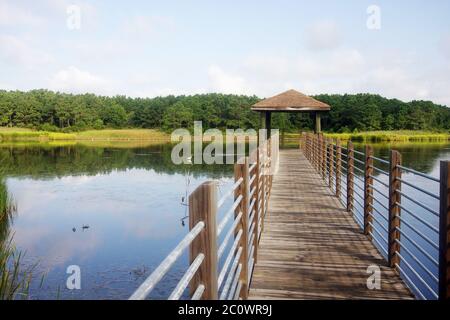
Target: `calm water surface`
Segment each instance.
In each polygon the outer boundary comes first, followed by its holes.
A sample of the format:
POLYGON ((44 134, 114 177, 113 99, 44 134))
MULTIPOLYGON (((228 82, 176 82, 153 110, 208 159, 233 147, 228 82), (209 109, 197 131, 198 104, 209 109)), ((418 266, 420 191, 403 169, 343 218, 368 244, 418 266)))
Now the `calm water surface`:
MULTIPOLYGON (((97 146, 81 145, 55 146, 38 144, 30 145, 0 145, 0 159, 7 186, 19 208, 10 228, 17 248, 26 251, 25 264, 29 265, 38 262, 37 275, 45 274, 44 285, 39 287, 40 277, 36 275, 32 285, 31 299, 126 299, 152 271, 188 231, 188 227, 181 222, 187 211, 183 198, 205 180, 220 179, 220 193, 232 185, 232 166, 222 165, 208 166, 204 165, 184 166, 173 165, 170 158, 171 145, 142 146, 120 145, 97 146), (70 290, 66 289, 67 269, 69 265, 80 265, 82 275, 81 290, 70 290)), ((395 146, 403 155, 403 161, 405 165, 437 177, 439 160, 450 159, 450 144, 409 144, 395 146)), ((186 253, 175 265, 165 279, 151 294, 151 298, 166 298, 187 267, 187 257, 186 253)), ((412 175, 405 175, 405 179, 437 194, 438 185, 412 175)), ((386 159, 390 145, 375 145, 375 154, 386 159)), ((437 201, 416 193, 416 197, 437 210, 437 201)), ((434 239, 438 237, 412 220, 411 224, 434 239)), ((420 258, 435 273, 438 269, 421 254, 420 258)), ((432 224, 437 224, 437 218, 418 210, 432 224)), ((419 240, 420 244, 424 246, 433 257, 437 257, 431 247, 419 240)), ((385 179, 382 174, 376 174, 381 179, 385 179)), ((382 237, 379 242, 384 246, 382 237)))
MULTIPOLYGON (((427 210, 403 196, 401 202, 401 236, 400 265, 402 277, 416 296, 420 298, 437 299, 438 281, 438 259, 439 200, 431 195, 439 196, 439 183, 412 173, 402 170, 402 180, 427 191, 427 194, 403 183, 401 189, 404 194, 428 208, 427 210)), ((450 160, 450 144, 444 144, 417 143, 418 144, 374 145, 374 155, 380 159, 389 160, 389 153, 391 148, 399 151, 402 155, 402 165, 427 174, 432 177, 439 179, 440 175, 440 160, 450 160)), ((374 188, 379 191, 374 191, 374 216, 373 227, 377 230, 373 232, 374 242, 383 256, 387 259, 388 219, 388 188, 384 185, 389 183, 387 172, 389 166, 375 159, 374 165, 382 170, 374 172, 378 181, 374 181, 374 188)), ((355 188, 358 193, 355 202, 355 217, 361 226, 363 221, 362 192, 359 188, 355 188)), ((364 185, 362 173, 356 171, 358 177, 355 182, 361 189, 364 185)), ((356 145, 356 148, 363 152, 363 146, 356 145)), ((365 156, 355 155, 359 160, 363 160, 365 156)), ((355 165, 362 168, 360 164, 355 165)))
MULTIPOLYGON (((30 265, 38 261, 38 274, 45 273, 44 287, 38 289, 39 279, 35 280, 30 298, 95 299, 103 298, 124 299, 128 297, 172 249, 189 229, 182 222, 188 210, 182 199, 205 180, 220 179, 222 191, 229 185, 232 170, 232 166, 174 166, 170 158, 171 145, 128 148, 77 146, 56 147, 46 146, 10 146, 0 147, 0 156, 8 188, 18 207, 11 229, 16 246, 26 252, 26 263, 30 265), (66 270, 69 265, 78 265, 81 269, 82 277, 81 290, 66 290, 66 270)), ((187 255, 181 257, 165 280, 152 294, 152 298, 165 297, 187 266, 187 255)))

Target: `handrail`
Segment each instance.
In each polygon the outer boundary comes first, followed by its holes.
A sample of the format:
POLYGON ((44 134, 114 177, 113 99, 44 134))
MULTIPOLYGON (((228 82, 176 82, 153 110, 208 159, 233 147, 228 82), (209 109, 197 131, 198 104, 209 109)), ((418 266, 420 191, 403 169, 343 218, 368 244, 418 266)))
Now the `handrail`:
POLYGON ((200 300, 205 290, 205 286, 203 285, 199 285, 194 293, 192 297, 192 300, 200 300))
POLYGON ((218 201, 217 206, 219 208, 220 208, 228 197, 231 196, 236 189, 237 188, 240 186, 243 181, 243 178, 238 179, 235 183, 234 183, 230 190, 218 201))
POLYGON ((218 259, 220 259, 224 251, 227 244, 228 244, 229 240, 234 232, 237 226, 240 222, 243 214, 242 215, 242 210, 235 219, 232 225, 226 235, 223 241, 218 250, 218 259))
POLYGON ((234 276, 235 272, 236 272, 240 257, 241 257, 242 253, 242 247, 239 247, 238 251, 236 254, 232 264, 231 267, 228 277, 225 282, 224 287, 220 296, 220 300, 224 300, 224 299, 228 293, 229 290, 231 285, 232 280, 232 276, 234 276))
POLYGON ((418 171, 411 168, 406 167, 399 165, 398 167, 403 170, 420 176, 438 183, 440 183, 440 180, 431 176, 418 171))
POLYGON ((218 298, 221 287, 220 299, 226 299, 241 298, 245 299, 248 295, 249 286, 254 263, 256 261, 258 245, 271 191, 272 181, 272 175, 278 164, 278 135, 273 135, 270 139, 262 142, 252 155, 252 160, 256 155, 256 162, 249 163, 249 157, 245 157, 243 162, 235 165, 235 181, 231 188, 216 201, 217 183, 206 182, 199 186, 189 197, 189 221, 191 226, 195 225, 186 236, 141 285, 129 299, 144 299, 168 271, 173 264, 181 255, 182 251, 190 245, 190 263, 186 271, 169 296, 170 300, 178 300, 189 285, 191 290, 191 300, 218 298), (218 209, 222 207, 228 198, 234 194, 234 202, 225 213, 221 221, 216 225, 216 217, 218 209), (217 271, 217 264, 224 254, 230 240, 234 234, 234 241, 219 273, 217 271), (234 218, 218 249, 216 244, 218 239, 227 226, 234 213, 234 218), (195 240, 198 235, 201 240, 195 240))
POLYGON ((205 257, 204 254, 199 254, 195 259, 186 272, 178 284, 169 297, 168 300, 177 300, 179 299, 191 280, 199 268, 205 257))
POLYGON ((407 199, 417 205, 421 207, 431 213, 437 217, 439 217, 439 212, 436 211, 428 207, 422 203, 419 202, 408 195, 400 190, 397 189, 396 191, 400 193, 402 196, 403 197, 407 199))
POLYGON ((411 270, 416 277, 416 278, 420 280, 421 282, 429 291, 436 299, 438 299, 438 295, 435 292, 426 282, 418 273, 398 251, 394 252, 400 257, 402 262, 411 270))
POLYGON ((409 256, 411 256, 416 263, 421 266, 421 267, 429 276, 431 278, 437 283, 439 281, 437 277, 422 263, 408 248, 402 244, 400 240, 396 239, 395 241, 400 245, 402 249, 406 251, 409 256))
POLYGON ((180 242, 172 251, 163 261, 153 272, 141 285, 133 294, 129 299, 132 300, 140 300, 145 299, 148 295, 163 277, 174 263, 180 257, 182 253, 192 242, 205 227, 205 222, 199 222, 180 242))
POLYGON ((239 196, 234 202, 231 208, 225 213, 224 217, 220 223, 217 229, 217 235, 220 235, 228 221, 237 208, 240 204, 243 198, 242 195, 239 195, 239 196))
POLYGON ((389 165, 389 161, 386 160, 372 155, 369 157, 371 158, 385 164, 389 165))
MULTIPOLYGON (((231 300, 235 295, 235 293, 240 275, 242 270, 242 264, 239 264, 237 268, 231 283, 231 285, 228 296, 227 300, 231 300)), ((224 295, 224 297, 222 300, 226 297, 224 295)))
POLYGON ((435 200, 440 200, 439 196, 436 195, 430 192, 411 183, 402 179, 399 179, 399 181, 403 184, 408 185, 408 186, 424 193, 431 197, 437 199, 435 200))
POLYGON ((340 141, 326 138, 321 134, 302 133, 300 147, 306 157, 325 182, 347 209, 380 251, 386 255, 390 267, 396 269, 417 296, 423 299, 448 297, 450 278, 445 267, 449 262, 445 254, 450 246, 450 222, 447 218, 450 213, 450 161, 441 161, 440 178, 401 165, 401 153, 391 149, 389 160, 374 156, 372 147, 368 146, 356 151, 351 141, 346 146, 342 146, 340 141), (410 173, 440 184, 439 196, 426 188, 402 178, 402 172, 410 173), (422 292, 426 287, 426 283, 417 283, 424 276, 428 276, 439 285, 439 293, 422 292), (411 194, 409 189, 404 190, 400 188, 403 184, 436 201, 433 205, 420 201, 416 194, 411 194), (422 259, 427 259, 439 269, 439 275, 430 271, 422 259), (438 227, 435 220, 429 221, 425 215, 430 213, 440 220, 438 227), (413 250, 401 245, 400 237, 404 238, 413 250), (379 178, 380 173, 388 177, 387 182, 379 178), (409 201, 407 206, 401 202, 402 197, 409 201), (400 250, 405 250, 406 255, 401 256, 400 250), (439 233, 439 242, 434 236, 439 233), (440 210, 434 209, 435 204, 440 210), (422 227, 428 232, 422 232, 422 227), (439 256, 439 261, 433 256, 439 256), (428 231, 433 237, 429 238, 428 231), (420 253, 419 257, 414 253, 420 253), (387 204, 383 203, 387 199, 387 204), (402 268, 406 265, 407 269, 402 268))
POLYGON ((399 203, 397 202, 396 201, 396 205, 400 207, 402 210, 406 212, 417 220, 421 222, 422 224, 426 226, 431 230, 437 233, 439 233, 439 229, 434 226, 428 222, 424 220, 418 216, 414 213, 407 209, 399 203))
POLYGON ((243 229, 240 229, 230 250, 229 254, 226 259, 221 271, 220 272, 218 278, 218 288, 220 288, 223 281, 225 277, 226 273, 234 255, 234 253, 238 246, 243 233, 243 229))

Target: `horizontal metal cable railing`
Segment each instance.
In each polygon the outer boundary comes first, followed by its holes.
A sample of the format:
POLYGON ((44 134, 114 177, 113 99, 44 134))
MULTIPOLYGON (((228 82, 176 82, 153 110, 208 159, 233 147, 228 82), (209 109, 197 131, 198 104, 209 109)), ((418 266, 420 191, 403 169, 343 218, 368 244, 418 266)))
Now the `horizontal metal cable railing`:
POLYGON ((450 161, 441 161, 440 179, 402 165, 401 153, 392 149, 388 160, 375 156, 371 146, 365 146, 356 151, 351 141, 344 148, 339 140, 326 139, 322 134, 302 133, 300 146, 304 154, 355 220, 386 260, 389 266, 395 269, 416 296, 422 299, 435 299, 448 297, 449 276, 446 269, 449 255, 450 195, 450 161), (410 177, 415 177, 416 181, 422 179, 422 184, 410 181, 410 177), (434 190, 440 190, 437 194, 434 190))
POLYGON ((218 184, 214 181, 208 181, 199 186, 189 197, 189 221, 190 231, 131 296, 130 300, 139 300, 146 299, 152 291, 168 272, 183 252, 189 249, 189 266, 169 296, 168 300, 176 300, 182 298, 185 292, 189 287, 189 296, 192 300, 207 299, 247 299, 254 266, 257 259, 257 251, 270 196, 272 184, 272 174, 277 171, 278 161, 278 135, 274 135, 269 139, 261 143, 249 156, 241 159, 234 167, 235 182, 232 186, 221 198, 217 199, 218 184), (234 196, 232 205, 227 209, 220 222, 216 222, 217 213, 227 202, 234 196), (220 238, 222 243, 218 244, 220 238))

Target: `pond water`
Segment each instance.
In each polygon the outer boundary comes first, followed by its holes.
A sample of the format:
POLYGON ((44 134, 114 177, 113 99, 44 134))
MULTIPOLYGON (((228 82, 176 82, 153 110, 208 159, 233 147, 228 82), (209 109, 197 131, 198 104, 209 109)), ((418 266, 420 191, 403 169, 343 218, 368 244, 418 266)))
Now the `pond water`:
MULTIPOLYGON (((181 220, 188 214, 183 198, 205 180, 220 179, 222 191, 231 183, 232 167, 227 165, 213 166, 200 165, 186 166, 173 165, 170 157, 171 145, 161 145, 133 147, 119 146, 97 147, 80 145, 70 146, 32 145, 0 146, 0 158, 8 189, 18 208, 10 230, 17 248, 26 252, 24 263, 31 265, 38 262, 38 266, 34 273, 45 274, 44 283, 40 287, 40 277, 36 275, 31 290, 30 298, 37 299, 126 299, 174 247, 188 231, 188 220, 181 220), (81 290, 70 290, 66 289, 67 269, 71 265, 78 265, 81 271, 81 290)), ((182 274, 187 264, 186 253, 152 294, 152 298, 166 297, 173 285, 182 274)))
MULTIPOLYGON (((433 180, 406 170, 402 170, 402 183, 401 212, 400 261, 401 275, 417 298, 436 299, 438 290, 438 280, 439 208, 439 183, 433 180)), ((407 167, 423 173, 439 181, 440 175, 440 160, 450 160, 450 144, 417 143, 392 145, 374 144, 374 156, 380 159, 389 160, 390 149, 395 149, 401 153, 403 167, 407 167)), ((388 219, 388 188, 389 178, 387 174, 389 166, 382 161, 375 160, 373 165, 380 170, 375 171, 374 190, 374 211, 373 232, 374 242, 383 256, 387 259, 388 219)), ((362 172, 356 170, 355 184, 360 187, 355 187, 355 218, 362 227, 363 215, 363 193, 361 189, 364 185, 362 172)), ((355 149, 364 152, 364 146, 356 144, 355 149)), ((365 156, 356 154, 355 157, 363 161, 365 156)), ((356 166, 362 169, 363 165, 355 162, 356 166)))
MULTIPOLYGON (((9 228, 17 248, 26 252, 24 264, 29 265, 38 263, 30 292, 30 299, 127 299, 188 231, 188 226, 183 224, 187 211, 185 203, 186 195, 206 180, 216 179, 220 181, 220 192, 225 192, 232 184, 232 165, 173 165, 170 156, 172 145, 147 145, 116 144, 100 145, 0 144, 0 155, 2 172, 9 192, 17 205, 17 211, 9 228), (67 269, 71 265, 78 265, 81 271, 81 290, 70 290, 66 289, 67 269), (40 274, 45 274, 42 286, 40 274)), ((439 175, 439 160, 450 159, 450 144, 406 144, 394 146, 402 153, 404 165, 436 177, 439 175)), ((186 252, 174 266, 169 274, 151 294, 149 298, 166 298, 186 269, 188 259, 186 252)), ((404 178, 438 195, 438 185, 413 175, 405 174, 404 178)), ((375 155, 386 159, 390 145, 375 145, 375 155)), ((412 195, 437 210, 438 202, 418 193, 412 195)), ((434 239, 438 237, 412 220, 411 224, 434 239)), ((419 214, 432 224, 437 224, 435 217, 419 210, 419 214)), ((437 268, 421 254, 420 260, 437 274, 437 268)), ((436 258, 433 248, 413 235, 420 244, 436 258)), ((376 175, 381 179, 386 179, 380 174, 376 175)))

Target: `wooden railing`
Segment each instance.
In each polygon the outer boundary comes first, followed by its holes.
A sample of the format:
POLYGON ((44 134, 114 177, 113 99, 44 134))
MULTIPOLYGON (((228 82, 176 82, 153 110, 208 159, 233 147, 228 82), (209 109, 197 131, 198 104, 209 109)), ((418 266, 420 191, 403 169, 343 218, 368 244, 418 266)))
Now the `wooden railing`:
POLYGON ((130 300, 139 300, 147 298, 151 292, 185 250, 189 249, 189 266, 185 273, 171 293, 168 299, 180 299, 189 285, 189 297, 193 300, 206 299, 247 299, 254 265, 256 263, 259 240, 264 226, 264 219, 267 211, 272 185, 272 176, 278 165, 278 134, 263 142, 247 157, 242 157, 234 167, 234 185, 218 200, 218 185, 216 181, 207 181, 200 185, 189 197, 189 232, 183 239, 131 296, 130 300), (234 201, 218 224, 216 220, 219 210, 230 196, 234 196, 234 201), (218 245, 218 238, 223 238, 222 242, 218 245), (225 258, 225 251, 229 247, 228 253, 225 258))
POLYGON ((406 167, 402 166, 402 156, 397 150, 390 150, 390 159, 382 159, 374 156, 372 146, 364 146, 364 153, 355 149, 352 142, 348 142, 346 147, 342 146, 340 141, 329 139, 320 134, 302 133, 300 141, 300 147, 306 157, 361 227, 363 231, 386 259, 388 265, 397 271, 419 299, 449 299, 450 292, 450 161, 440 161, 440 179, 406 167), (435 184, 435 189, 439 188, 439 194, 435 194, 426 187, 422 187, 404 178, 406 174, 422 178, 428 187, 435 184), (414 193, 421 197, 426 197, 427 202, 415 197, 414 193))

